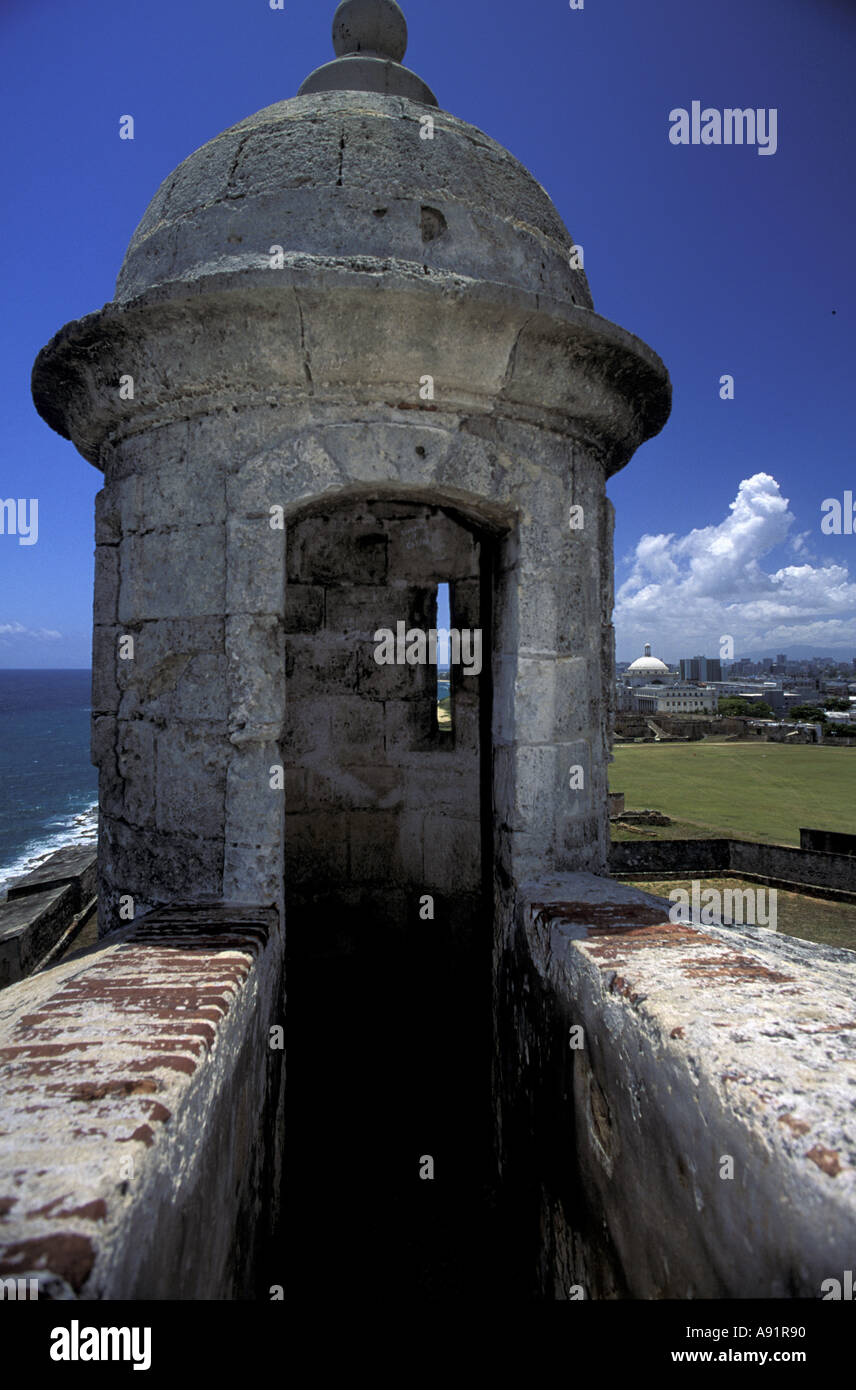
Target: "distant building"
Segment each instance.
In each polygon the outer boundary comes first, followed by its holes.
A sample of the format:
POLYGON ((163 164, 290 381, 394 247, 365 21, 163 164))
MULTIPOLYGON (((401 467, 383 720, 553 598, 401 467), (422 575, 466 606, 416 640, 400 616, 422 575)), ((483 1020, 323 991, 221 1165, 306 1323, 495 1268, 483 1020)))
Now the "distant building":
POLYGON ((751 705, 765 703, 774 711, 784 710, 784 702, 782 698, 782 692, 776 688, 768 689, 745 689, 739 692, 739 697, 751 705))
POLYGON ((719 694, 717 690, 693 684, 689 685, 677 683, 667 688, 653 684, 636 688, 632 693, 634 707, 641 712, 676 715, 685 715, 703 713, 713 713, 717 711, 719 694))
POLYGON ((722 680, 721 660, 717 658, 709 658, 702 656, 680 659, 680 677, 682 681, 698 681, 705 682, 722 680))
POLYGON ((785 710, 790 710, 792 707, 807 703, 806 694, 804 690, 784 690, 782 693, 783 702, 785 710))
POLYGON ((625 680, 627 684, 634 686, 649 683, 658 683, 671 684, 679 678, 677 673, 671 670, 667 664, 652 655, 650 643, 646 643, 644 649, 644 655, 636 659, 630 664, 625 673, 625 680))

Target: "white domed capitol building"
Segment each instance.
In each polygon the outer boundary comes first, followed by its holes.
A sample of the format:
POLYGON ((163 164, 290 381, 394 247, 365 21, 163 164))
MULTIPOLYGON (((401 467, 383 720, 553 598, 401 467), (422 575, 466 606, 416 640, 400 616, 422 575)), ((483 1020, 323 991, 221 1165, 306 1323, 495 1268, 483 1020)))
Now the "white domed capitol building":
POLYGON ((663 661, 652 655, 650 643, 645 643, 644 655, 633 661, 617 679, 616 707, 619 711, 652 714, 668 714, 680 716, 691 714, 713 714, 717 711, 718 691, 713 685, 702 686, 697 682, 683 682, 679 670, 673 670, 663 661))
POLYGON ((652 655, 650 643, 646 643, 644 649, 644 655, 633 661, 627 669, 626 674, 626 681, 631 684, 658 683, 670 683, 678 679, 678 673, 671 671, 667 664, 652 655))

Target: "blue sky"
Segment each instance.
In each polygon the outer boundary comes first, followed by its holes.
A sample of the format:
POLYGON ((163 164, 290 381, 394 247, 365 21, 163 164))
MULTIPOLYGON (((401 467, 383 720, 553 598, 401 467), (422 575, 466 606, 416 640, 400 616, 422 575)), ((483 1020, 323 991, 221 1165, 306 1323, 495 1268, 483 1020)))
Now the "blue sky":
MULTIPOLYGON (((442 105, 505 144, 547 188, 584 255, 597 310, 650 342, 669 366, 676 393, 671 421, 608 486, 615 506, 618 659, 635 657, 647 639, 666 660, 717 649, 722 634, 734 635, 736 652, 856 655, 856 535, 821 534, 821 502, 856 489, 852 439, 854 287, 853 269, 856 6, 852 0, 587 0, 579 12, 563 0, 403 0, 411 35, 406 61, 434 88, 442 105), (778 111, 778 149, 769 157, 748 146, 674 146, 669 141, 669 112, 696 100, 710 108, 751 107, 778 111), (726 372, 735 378, 735 400, 721 401, 718 381, 726 372)), ((39 537, 33 546, 0 534, 0 667, 89 665, 93 508, 100 475, 38 418, 29 395, 29 375, 36 352, 63 324, 108 302, 126 246, 159 182, 194 149, 256 109, 294 94, 306 73, 331 57, 332 0, 288 0, 282 12, 262 0, 83 0, 3 0, 0 19, 5 81, 0 99, 6 137, 5 302, 0 329, 4 396, 0 498, 39 498, 39 537), (135 141, 119 141, 119 117, 135 115, 135 141)))

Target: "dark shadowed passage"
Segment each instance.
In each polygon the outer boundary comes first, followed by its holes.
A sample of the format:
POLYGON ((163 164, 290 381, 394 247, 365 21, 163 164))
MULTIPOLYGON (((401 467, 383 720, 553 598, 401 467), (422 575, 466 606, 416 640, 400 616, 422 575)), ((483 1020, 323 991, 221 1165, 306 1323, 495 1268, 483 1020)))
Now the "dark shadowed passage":
POLYGON ((473 528, 439 508, 407 502, 363 502, 292 522, 287 539, 287 673, 289 684, 286 747, 287 1078, 283 1252, 287 1267, 287 1297, 323 1298, 344 1274, 353 1295, 471 1298, 487 1277, 500 1286, 505 1242, 494 1179, 491 1094, 491 926, 484 883, 491 852, 482 845, 484 788, 483 727, 490 710, 489 666, 466 675, 460 659, 450 670, 454 728, 437 726, 437 663, 376 660, 378 631, 405 622, 407 632, 436 630, 438 585, 450 585, 450 625, 487 635, 489 599, 488 545, 473 528))

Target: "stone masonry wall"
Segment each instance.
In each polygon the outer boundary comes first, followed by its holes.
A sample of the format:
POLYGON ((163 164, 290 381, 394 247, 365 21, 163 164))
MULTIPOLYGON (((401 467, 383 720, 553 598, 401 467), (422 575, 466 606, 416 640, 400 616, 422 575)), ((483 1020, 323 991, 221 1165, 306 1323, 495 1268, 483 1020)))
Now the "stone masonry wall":
POLYGON ((376 408, 354 402, 250 405, 222 390, 217 409, 175 421, 106 449, 106 483, 98 501, 92 756, 100 770, 102 930, 120 926, 119 898, 130 894, 136 912, 177 899, 282 903, 285 796, 269 789, 269 768, 286 760, 283 744, 286 716, 286 534, 271 524, 271 507, 283 507, 287 525, 307 508, 370 499, 452 509, 498 537, 493 671, 494 783, 498 854, 509 876, 530 875, 543 867, 600 869, 607 853, 606 771, 613 640, 611 625, 611 514, 603 496, 604 465, 594 448, 533 425, 421 407, 415 383, 413 409, 396 388, 390 403, 376 408), (568 774, 571 765, 584 768, 585 785, 569 795, 568 774), (568 527, 570 505, 584 507, 583 529, 568 527), (121 643, 131 637, 134 656, 122 659, 121 643))
POLYGON ((613 873, 703 874, 710 871, 757 875, 774 883, 810 885, 822 889, 856 893, 856 875, 852 856, 778 845, 727 839, 708 840, 663 840, 644 843, 621 842, 611 845, 610 868, 613 873))
POLYGON ((479 573, 481 548, 475 534, 436 508, 372 500, 295 520, 287 535, 286 642, 287 710, 284 746, 286 773, 285 869, 288 899, 330 898, 333 918, 351 896, 371 897, 376 915, 403 920, 403 898, 424 892, 443 893, 452 903, 481 892, 479 695, 490 683, 490 650, 483 650, 481 675, 465 675, 459 665, 452 668, 453 730, 445 734, 437 725, 437 666, 377 664, 375 631, 386 628, 395 633, 397 621, 427 631, 437 626, 437 585, 451 580, 452 627, 480 630, 479 573))

